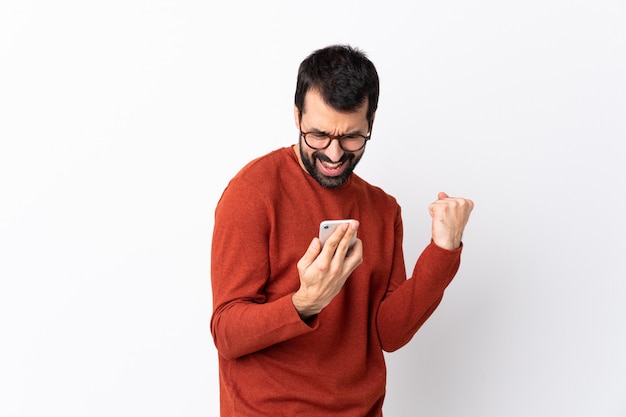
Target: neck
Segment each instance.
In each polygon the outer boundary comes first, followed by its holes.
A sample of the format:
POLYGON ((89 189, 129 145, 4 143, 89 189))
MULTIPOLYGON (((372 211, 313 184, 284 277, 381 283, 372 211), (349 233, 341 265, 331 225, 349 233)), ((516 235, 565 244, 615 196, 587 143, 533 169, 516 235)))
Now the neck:
POLYGON ((300 149, 300 145, 296 143, 297 144, 294 144, 292 148, 295 153, 299 163, 301 167, 306 173, 310 175, 308 171, 306 169, 302 161, 300 149))

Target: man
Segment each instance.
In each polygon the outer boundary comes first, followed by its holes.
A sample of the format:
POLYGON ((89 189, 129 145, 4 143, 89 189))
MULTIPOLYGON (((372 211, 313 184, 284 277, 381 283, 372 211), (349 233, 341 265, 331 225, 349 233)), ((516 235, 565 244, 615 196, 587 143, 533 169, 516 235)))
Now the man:
POLYGON ((221 416, 381 416, 387 375, 382 351, 393 351, 405 345, 434 311, 459 266, 462 234, 474 204, 469 199, 451 198, 442 192, 431 206, 432 240, 418 259, 411 278, 407 279, 402 247, 403 229, 400 208, 395 199, 353 173, 371 136, 379 92, 378 75, 372 62, 360 51, 348 46, 331 46, 313 52, 300 66, 296 88, 294 114, 299 137, 296 145, 279 149, 249 163, 230 181, 216 208, 211 263, 213 299, 212 334, 219 354, 221 416), (317 236, 320 222, 326 219, 355 219, 350 225, 338 228, 322 246, 317 236), (352 248, 349 243, 358 228, 358 238, 352 248))

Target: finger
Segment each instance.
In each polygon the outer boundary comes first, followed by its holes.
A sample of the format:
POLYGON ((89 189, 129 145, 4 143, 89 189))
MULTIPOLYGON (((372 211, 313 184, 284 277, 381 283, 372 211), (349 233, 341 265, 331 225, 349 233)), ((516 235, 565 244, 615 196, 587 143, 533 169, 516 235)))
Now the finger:
POLYGON ((319 254, 321 250, 321 244, 319 238, 315 237, 311 242, 305 253, 302 258, 298 262, 297 268, 301 269, 306 269, 312 264, 319 254))
POLYGON ((356 220, 351 220, 350 223, 345 223, 338 226, 331 236, 327 240, 324 245, 325 248, 329 243, 332 247, 334 252, 342 241, 344 240, 348 242, 351 240, 359 226, 359 222, 356 220))
POLYGON ((349 224, 340 224, 327 239, 324 243, 322 247, 320 257, 325 263, 329 264, 331 261, 341 241, 349 227, 349 224))
POLYGON ((441 200, 437 200, 429 205, 429 212, 431 216, 431 217, 435 218, 436 217, 442 217, 446 210, 447 210, 448 206, 445 202, 441 200))
POLYGON ((337 251, 331 262, 331 267, 330 269, 337 277, 342 286, 345 281, 357 267, 361 264, 363 259, 362 254, 362 241, 358 238, 354 245, 345 256, 339 249, 337 251))
POLYGON ((431 217, 435 217, 436 212, 439 208, 439 213, 441 213, 441 209, 443 209, 443 208, 439 206, 446 203, 445 202, 441 200, 449 199, 450 198, 448 194, 444 192, 439 192, 437 198, 438 196, 438 199, 430 204, 429 207, 429 212, 431 216, 431 217))
POLYGON ((345 258, 346 267, 350 269, 350 272, 356 268, 356 267, 362 263, 363 259, 362 252, 363 252, 362 245, 362 241, 357 238, 355 243, 353 247, 349 250, 345 258))
POLYGON ((468 199, 462 198, 448 198, 441 204, 447 204, 451 210, 461 213, 469 213, 473 209, 474 205, 473 201, 468 199))
POLYGON ((359 226, 359 222, 355 220, 351 221, 349 226, 345 232, 339 243, 335 252, 335 254, 340 256, 345 257, 350 250, 352 245, 353 239, 356 239, 355 235, 359 226))

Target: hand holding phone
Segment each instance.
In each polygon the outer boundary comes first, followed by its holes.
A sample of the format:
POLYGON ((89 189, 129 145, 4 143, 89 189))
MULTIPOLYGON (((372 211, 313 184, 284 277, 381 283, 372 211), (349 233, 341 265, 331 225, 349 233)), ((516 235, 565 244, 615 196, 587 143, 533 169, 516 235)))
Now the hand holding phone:
MULTIPOLYGON (((355 220, 351 219, 342 219, 338 220, 325 220, 320 223, 319 236, 322 246, 339 225, 345 224, 349 224, 355 220)), ((356 241, 357 237, 355 232, 350 243, 350 248, 352 248, 356 241)))
MULTIPOLYGON (((293 305, 303 319, 316 315, 327 306, 330 302, 341 290, 345 282, 352 273, 362 262, 362 245, 357 245, 356 230, 346 230, 341 236, 341 240, 345 239, 345 233, 352 233, 350 248, 346 250, 345 246, 337 247, 332 253, 328 250, 321 250, 316 239, 312 240, 306 252, 297 264, 298 271, 300 278, 300 288, 292 296, 293 305)), ((358 221, 351 219, 343 219, 341 220, 325 220, 320 223, 319 232, 319 239, 322 246, 336 229, 344 224, 348 224, 352 227, 358 226, 358 221)))

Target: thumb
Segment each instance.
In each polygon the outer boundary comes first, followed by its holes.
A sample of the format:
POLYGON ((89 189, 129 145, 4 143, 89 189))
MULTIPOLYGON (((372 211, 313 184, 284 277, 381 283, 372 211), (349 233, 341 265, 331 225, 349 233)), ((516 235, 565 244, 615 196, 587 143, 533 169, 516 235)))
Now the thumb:
POLYGON ((449 196, 444 192, 439 192, 438 195, 438 200, 430 204, 429 209, 430 216, 434 218, 437 210, 441 207, 437 204, 438 201, 444 199, 449 198, 449 196))

